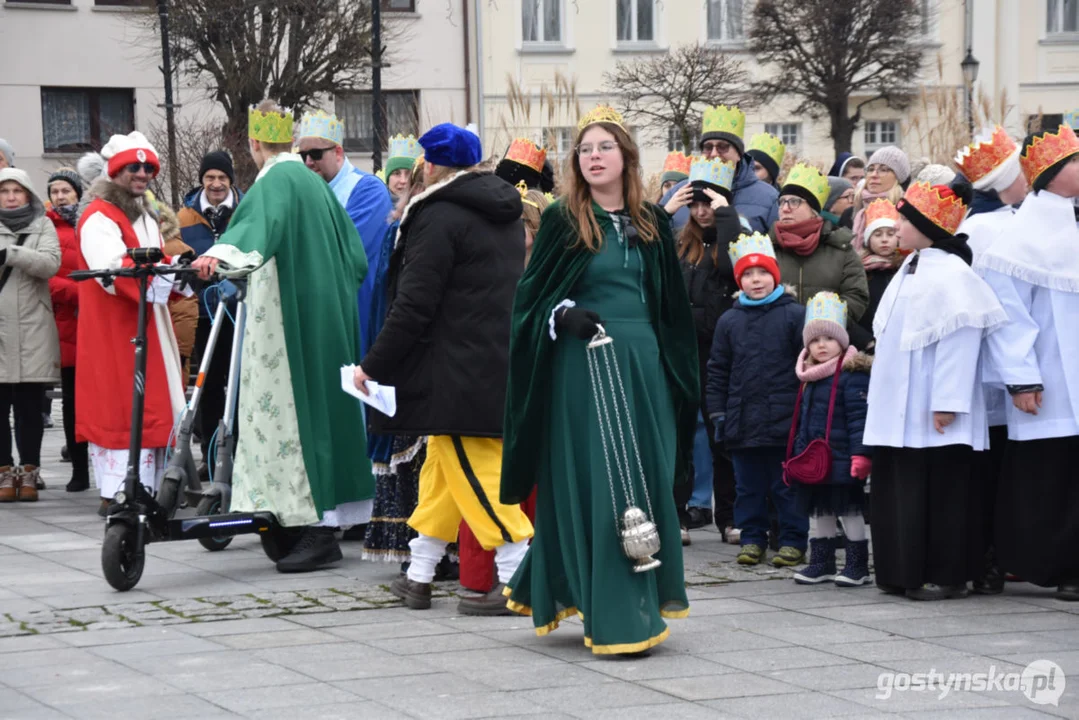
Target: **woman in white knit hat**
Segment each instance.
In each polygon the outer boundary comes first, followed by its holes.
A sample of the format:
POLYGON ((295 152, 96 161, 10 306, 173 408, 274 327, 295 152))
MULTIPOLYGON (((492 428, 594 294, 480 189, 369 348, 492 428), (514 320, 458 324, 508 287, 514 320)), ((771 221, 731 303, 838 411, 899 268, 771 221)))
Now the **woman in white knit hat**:
POLYGON ((860 251, 863 245, 865 225, 865 208, 874 200, 884 198, 895 204, 902 198, 904 190, 909 183, 911 176, 911 166, 906 152, 895 146, 886 146, 877 150, 870 156, 866 169, 865 183, 856 192, 854 207, 854 222, 853 229, 855 249, 860 251))

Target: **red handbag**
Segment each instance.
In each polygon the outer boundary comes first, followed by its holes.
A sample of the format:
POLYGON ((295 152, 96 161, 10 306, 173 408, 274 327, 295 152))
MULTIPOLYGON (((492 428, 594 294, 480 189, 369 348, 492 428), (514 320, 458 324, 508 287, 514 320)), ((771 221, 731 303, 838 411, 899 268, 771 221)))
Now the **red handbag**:
POLYGON ((841 356, 838 360, 832 384, 827 417, 825 439, 816 438, 812 440, 803 451, 795 457, 791 457, 796 436, 803 396, 807 384, 803 384, 797 398, 786 453, 786 459, 783 464, 783 480, 789 487, 792 480, 809 485, 821 484, 829 479, 832 467, 832 452, 829 442, 839 378, 843 365, 841 356))

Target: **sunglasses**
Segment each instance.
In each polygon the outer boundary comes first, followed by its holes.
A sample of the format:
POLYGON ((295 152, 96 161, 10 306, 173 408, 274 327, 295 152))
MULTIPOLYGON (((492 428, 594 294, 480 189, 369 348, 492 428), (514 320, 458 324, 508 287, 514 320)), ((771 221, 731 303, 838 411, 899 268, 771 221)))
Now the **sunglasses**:
POLYGON ((701 148, 704 153, 716 152, 722 154, 731 149, 732 145, 731 143, 724 141, 714 141, 712 142, 706 142, 701 145, 701 148))
POLYGON ((125 171, 132 174, 136 174, 141 170, 145 171, 148 174, 153 175, 157 169, 153 164, 147 163, 139 163, 137 162, 128 164, 124 168, 125 171))
POLYGON ((329 152, 335 149, 335 147, 329 147, 327 148, 317 148, 298 152, 302 159, 306 162, 309 158, 313 161, 318 162, 322 160, 324 153, 329 152))

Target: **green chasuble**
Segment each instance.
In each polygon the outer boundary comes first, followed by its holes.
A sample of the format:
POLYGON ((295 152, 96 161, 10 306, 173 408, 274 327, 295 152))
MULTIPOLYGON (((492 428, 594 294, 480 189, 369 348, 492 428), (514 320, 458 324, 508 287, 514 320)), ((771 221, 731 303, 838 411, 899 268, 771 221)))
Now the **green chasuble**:
POLYGON ((690 307, 666 214, 650 205, 660 233, 658 240, 631 248, 606 212, 593 205, 606 239, 597 254, 577 247, 574 225, 559 202, 544 212, 532 256, 515 298, 505 430, 501 498, 504 503, 521 502, 537 487, 535 537, 508 590, 510 609, 531 615, 538 634, 550 633, 563 618, 578 613, 584 620, 585 642, 596 654, 638 652, 661 642, 669 634, 663 618, 688 615, 679 524, 673 497, 673 482, 686 480, 699 401, 697 345, 690 307), (619 524, 626 502, 612 457, 617 513, 614 509, 587 363, 586 342, 564 334, 552 341, 548 321, 553 310, 564 298, 598 314, 613 343, 644 471, 644 489, 635 471, 632 478, 638 506, 649 511, 642 492, 646 488, 661 539, 660 568, 637 574, 619 546, 619 524))
POLYGON ((368 460, 361 404, 340 389, 340 366, 359 362, 357 291, 367 271, 367 258, 354 225, 324 180, 307 168, 297 155, 283 154, 270 159, 235 212, 226 231, 205 256, 219 258, 221 275, 249 274, 247 299, 248 312, 243 340, 238 413, 240 431, 235 464, 232 509, 237 511, 270 510, 287 526, 314 524, 340 505, 373 498, 373 478, 368 460))

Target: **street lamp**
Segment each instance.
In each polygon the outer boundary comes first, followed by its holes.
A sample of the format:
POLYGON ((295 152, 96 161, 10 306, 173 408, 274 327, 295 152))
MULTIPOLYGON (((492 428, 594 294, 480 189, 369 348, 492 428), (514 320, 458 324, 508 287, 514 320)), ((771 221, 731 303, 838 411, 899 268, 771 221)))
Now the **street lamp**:
POLYGON ((968 45, 966 55, 961 62, 961 67, 966 87, 966 105, 969 135, 972 139, 974 131, 974 110, 973 87, 977 79, 980 63, 972 54, 972 50, 968 45))

